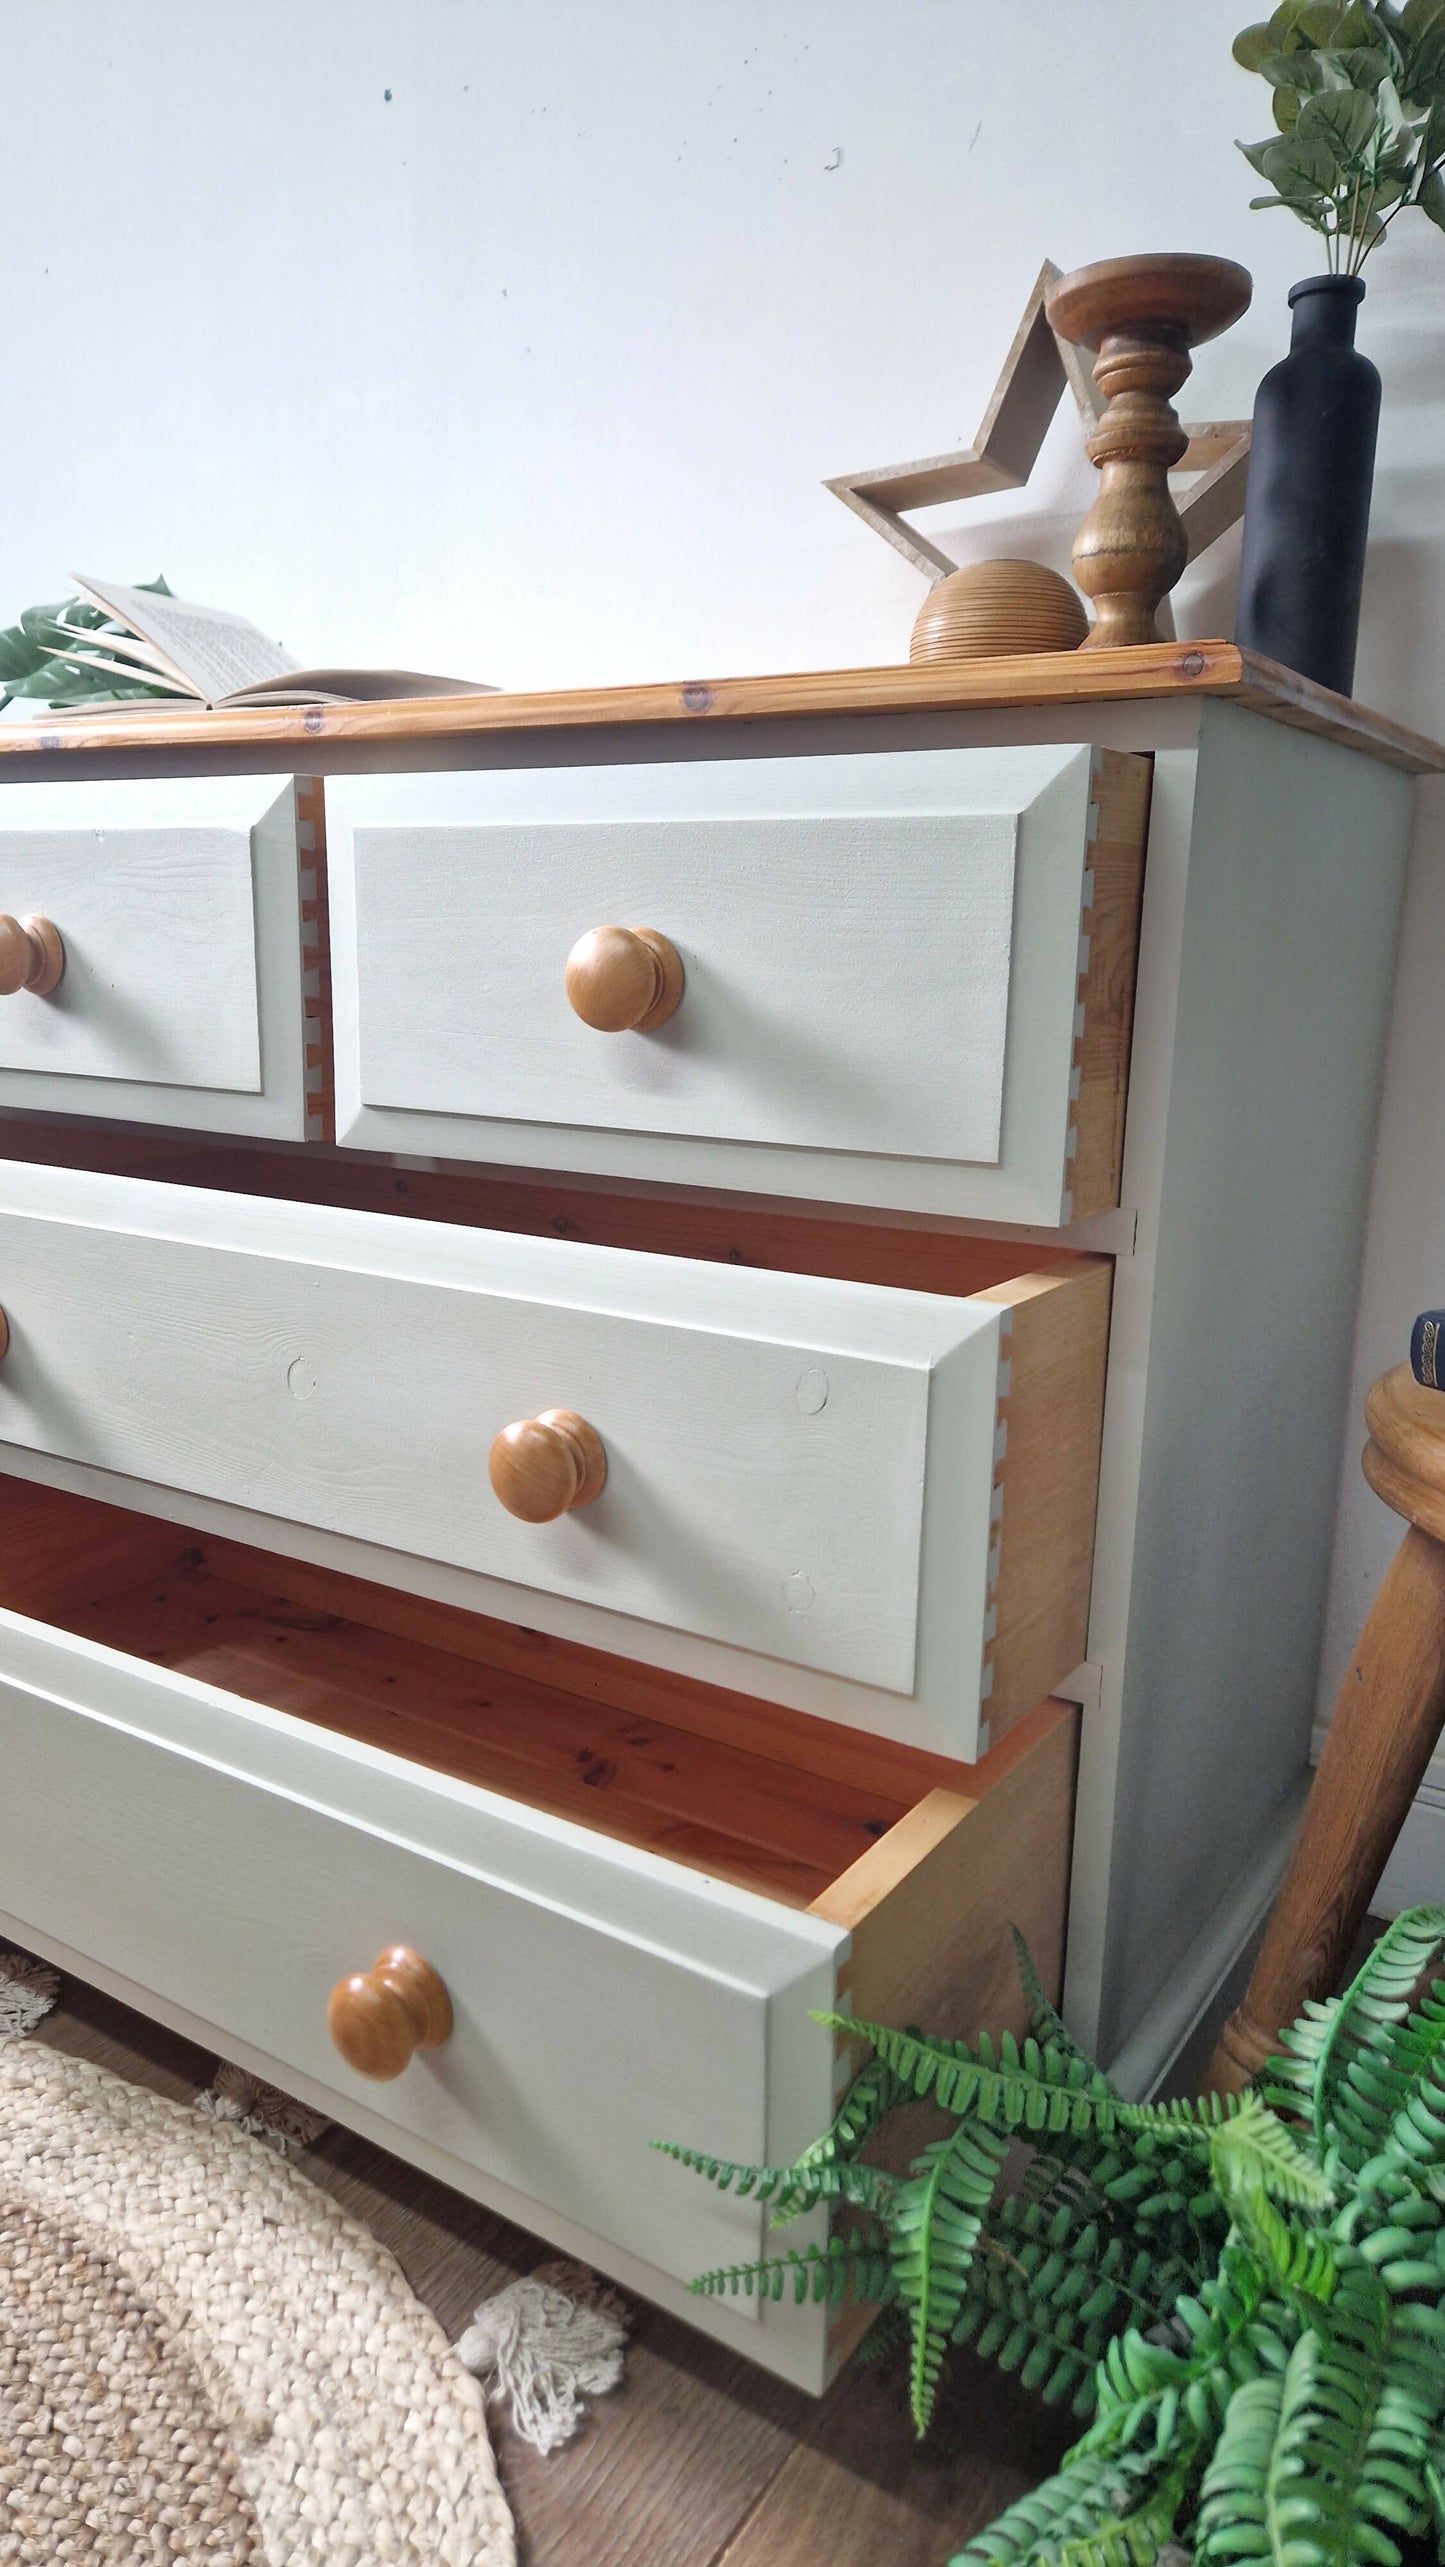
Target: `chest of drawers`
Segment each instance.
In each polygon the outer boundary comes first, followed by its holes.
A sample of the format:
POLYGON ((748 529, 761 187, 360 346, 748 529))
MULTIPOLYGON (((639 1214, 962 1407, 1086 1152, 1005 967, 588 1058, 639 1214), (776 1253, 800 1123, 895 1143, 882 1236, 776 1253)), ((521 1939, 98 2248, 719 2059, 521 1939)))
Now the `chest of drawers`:
POLYGON ((817 2387, 853 2331, 821 2310, 688 2302, 689 2274, 757 2252, 759 2213, 648 2154, 655 2135, 776 2162, 824 2121, 842 2066, 813 2012, 832 2003, 967 2033, 1016 2011, 1006 1926, 1022 1927, 1080 2029, 1140 2083, 1165 2060, 1272 1892, 1303 1778, 1353 1297, 1410 796, 1428 745, 1212 645, 979 669, 256 716, 119 716, 0 742, 0 898, 19 958, 63 950, 63 977, 0 998, 0 1925, 817 2387), (377 2083, 328 2034, 327 1991, 395 1943, 420 1952, 447 1988, 451 2032, 377 2083))

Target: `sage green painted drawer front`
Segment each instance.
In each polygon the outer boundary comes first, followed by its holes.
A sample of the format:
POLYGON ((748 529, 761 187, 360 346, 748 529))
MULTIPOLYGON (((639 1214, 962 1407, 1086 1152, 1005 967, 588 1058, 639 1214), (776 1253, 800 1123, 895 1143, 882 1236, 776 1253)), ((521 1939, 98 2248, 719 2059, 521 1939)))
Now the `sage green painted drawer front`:
POLYGON ((301 865, 316 861, 299 843, 295 787, 275 777, 7 786, 0 790, 0 912, 49 918, 65 945, 65 970, 58 988, 44 998, 23 990, 0 1000, 0 1105, 287 1139, 306 1138, 305 1018, 315 1001, 316 954, 303 951, 301 865))
POLYGON ((0 1295, 11 1337, 0 1371, 0 1448, 71 1468, 68 1482, 185 1519, 193 1501, 214 1501, 263 1540, 689 1672, 964 1757, 977 1752, 988 1625, 1002 1316, 996 1302, 926 1295, 8 1162, 0 1171, 0 1295), (548 1524, 522 1523, 503 1508, 488 1482, 488 1448, 502 1427, 556 1406, 580 1411, 605 1443, 608 1483, 597 1504, 548 1524))
POLYGON ((340 1139, 356 1144, 1043 1224, 1069 1218, 1080 948, 1089 926, 1093 758, 1088 748, 1052 747, 540 772, 339 778, 327 783, 340 1139), (681 954, 686 984, 675 1014, 649 1032, 598 1033, 568 1005, 563 968, 576 940, 604 923, 658 929, 681 954))
MULTIPOLYGON (((793 2155, 828 2117, 833 2083, 833 2041, 808 2012, 832 2002, 842 1931, 561 1821, 5 1611, 0 1618, 0 1930, 61 1946, 185 2016, 227 2056, 251 2053, 343 2118, 359 2105, 405 2155, 413 2138, 452 2160, 478 2194, 535 2206, 534 2226, 560 2219, 640 2265, 642 2285, 759 2253, 761 2216, 656 2157, 650 2139, 685 2132, 722 2154, 753 2161, 793 2155), (447 1984, 455 2019, 450 2039, 385 2086, 352 2074, 327 2038, 326 1992, 396 1939, 422 1950, 447 1984)), ((754 2354, 816 2388, 824 2381, 826 2313, 742 2309, 735 2332, 754 2354)))

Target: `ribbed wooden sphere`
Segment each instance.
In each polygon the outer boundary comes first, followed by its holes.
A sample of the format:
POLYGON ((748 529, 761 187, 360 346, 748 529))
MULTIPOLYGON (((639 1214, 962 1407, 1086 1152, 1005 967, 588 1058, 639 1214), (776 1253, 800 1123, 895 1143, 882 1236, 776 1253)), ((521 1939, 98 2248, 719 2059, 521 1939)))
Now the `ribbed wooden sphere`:
POLYGON ((1085 641, 1089 622, 1081 599, 1067 581, 1045 566, 1028 560, 1004 558, 975 563, 950 573, 930 590, 915 622, 909 660, 919 663, 1075 650, 1085 641))

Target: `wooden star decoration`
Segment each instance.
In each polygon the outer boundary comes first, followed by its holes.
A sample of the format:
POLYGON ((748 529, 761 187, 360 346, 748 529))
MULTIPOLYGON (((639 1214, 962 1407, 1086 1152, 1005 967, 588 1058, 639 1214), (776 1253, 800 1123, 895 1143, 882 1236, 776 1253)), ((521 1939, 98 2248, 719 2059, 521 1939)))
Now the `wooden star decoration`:
MULTIPOLYGON (((1103 410, 1085 350, 1057 338, 1045 318, 1044 297, 1061 272, 1046 260, 1034 285, 973 445, 949 455, 843 475, 824 485, 935 584, 960 566, 905 521, 901 511, 1026 485, 1064 390, 1071 390, 1087 434, 1103 410)), ((1198 477, 1178 503, 1191 562, 1242 516, 1249 458, 1250 421, 1184 423, 1189 444, 1174 471, 1198 477)))

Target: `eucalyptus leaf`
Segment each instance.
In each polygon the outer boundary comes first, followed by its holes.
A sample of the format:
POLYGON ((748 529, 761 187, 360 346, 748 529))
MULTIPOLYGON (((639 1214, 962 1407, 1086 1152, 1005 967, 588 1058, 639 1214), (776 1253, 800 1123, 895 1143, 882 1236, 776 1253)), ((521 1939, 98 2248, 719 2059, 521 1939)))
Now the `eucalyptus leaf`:
POLYGON ((1291 132, 1297 122, 1303 94, 1296 89, 1280 86, 1272 91, 1272 107, 1276 125, 1281 133, 1291 132))
POLYGON ((1428 176, 1416 200, 1420 208, 1437 227, 1445 232, 1445 179, 1437 168, 1428 176))

